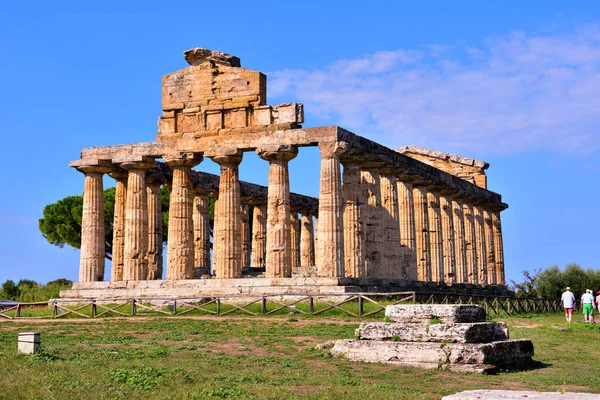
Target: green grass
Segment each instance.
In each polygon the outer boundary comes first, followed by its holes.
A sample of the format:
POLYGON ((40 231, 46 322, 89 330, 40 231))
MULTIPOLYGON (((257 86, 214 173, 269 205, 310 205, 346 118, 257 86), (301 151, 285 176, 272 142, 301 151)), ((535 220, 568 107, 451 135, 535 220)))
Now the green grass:
MULTIPOLYGON (((245 317, 141 317, 121 319, 26 321, 3 321, 0 325, 0 399, 277 399, 438 399, 447 394, 469 389, 528 389, 550 391, 584 391, 600 393, 600 345, 600 327, 581 323, 566 324, 561 314, 531 315, 503 318, 509 325, 512 338, 530 338, 535 342, 536 358, 546 367, 519 372, 502 372, 496 375, 476 375, 396 367, 380 364, 360 364, 329 356, 327 352, 315 350, 314 345, 328 340, 353 337, 360 320, 343 316, 325 319, 294 314, 291 318, 286 311, 279 317, 267 318, 245 317), (41 332, 42 351, 34 356, 16 355, 17 334, 26 331, 41 332)), ((378 316, 369 320, 382 321, 384 317, 378 316)))

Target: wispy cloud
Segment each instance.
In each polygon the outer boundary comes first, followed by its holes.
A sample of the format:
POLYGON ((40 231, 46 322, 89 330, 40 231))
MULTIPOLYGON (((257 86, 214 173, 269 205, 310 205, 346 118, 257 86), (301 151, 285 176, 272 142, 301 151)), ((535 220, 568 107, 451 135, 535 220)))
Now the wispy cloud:
POLYGON ((538 35, 516 32, 504 37, 488 39, 478 46, 461 43, 451 46, 426 44, 417 49, 402 49, 394 51, 381 51, 351 60, 339 60, 320 70, 283 70, 269 73, 269 96, 285 101, 295 100, 305 103, 307 126, 311 125, 311 117, 330 124, 337 124, 392 147, 408 144, 415 144, 445 150, 480 154, 507 153, 541 150, 555 150, 571 153, 593 152, 600 148, 600 26, 587 26, 565 34, 555 35, 538 35))

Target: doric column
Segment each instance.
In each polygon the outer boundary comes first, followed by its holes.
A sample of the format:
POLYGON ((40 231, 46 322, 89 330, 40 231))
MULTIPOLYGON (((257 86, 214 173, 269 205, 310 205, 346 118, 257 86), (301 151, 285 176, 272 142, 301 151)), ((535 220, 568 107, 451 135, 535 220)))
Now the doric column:
POLYGON ((85 282, 100 281, 104 280, 105 256, 104 211, 103 180, 103 174, 110 171, 109 163, 104 163, 100 161, 96 165, 90 166, 80 166, 76 168, 85 175, 84 184, 83 205, 81 239, 80 258, 79 282, 85 282))
POLYGON ((318 222, 318 235, 316 260, 318 275, 325 277, 345 277, 343 241, 343 218, 340 163, 339 157, 346 149, 345 142, 335 142, 333 143, 320 143, 319 148, 321 156, 318 222))
POLYGON ((109 175, 116 180, 114 209, 113 232, 112 258, 111 281, 115 282, 123 280, 125 234, 125 214, 127 183, 127 172, 121 169, 110 171, 109 175))
POLYGON ((473 212, 475 235, 475 240, 477 259, 476 268, 478 276, 478 280, 479 284, 486 285, 488 284, 487 267, 487 254, 485 234, 483 211, 480 205, 475 205, 473 208, 473 212))
POLYGON ((389 278, 398 279, 402 278, 402 270, 400 266, 400 255, 401 251, 400 242, 400 233, 398 207, 397 178, 388 170, 382 168, 380 177, 382 201, 383 229, 384 236, 383 241, 383 257, 382 261, 383 267, 384 277, 389 278))
POLYGON ((343 182, 342 191, 344 206, 343 216, 345 268, 345 276, 358 278, 361 277, 366 277, 365 262, 365 254, 363 212, 364 201, 362 197, 363 193, 361 186, 361 176, 360 165, 354 161, 346 161, 343 165, 343 182))
POLYGON ((402 271, 402 278, 410 280, 418 280, 417 269, 417 253, 416 244, 415 221, 415 214, 413 196, 414 189, 412 183, 403 181, 398 178, 397 185, 399 216, 400 240, 401 247, 400 262, 400 267, 402 271))
POLYGON ((463 207, 464 221, 466 266, 467 274, 467 283, 475 284, 479 284, 478 262, 477 243, 477 239, 475 226, 474 209, 473 205, 468 202, 464 202, 463 207))
POLYGON ((319 227, 318 214, 318 210, 314 217, 314 226, 315 230, 314 235, 314 241, 315 261, 315 267, 317 264, 316 258, 318 255, 318 248, 319 250, 318 244, 318 240, 319 236, 318 231, 319 227))
POLYGON ((255 150, 262 159, 269 161, 268 201, 267 206, 267 242, 266 265, 266 277, 291 277, 291 248, 290 225, 290 196, 288 166, 288 162, 296 156, 298 151, 296 146, 269 146, 255 150))
POLYGON ((492 215, 492 212, 487 209, 483 209, 484 227, 485 238, 486 246, 486 262, 487 270, 488 284, 493 285, 497 285, 496 269, 495 250, 492 215))
POLYGON ((267 206, 266 201, 262 201, 252 200, 253 208, 252 241, 252 268, 265 268, 266 256, 266 237, 267 215, 267 206))
POLYGON ((300 223, 300 266, 304 267, 315 266, 314 238, 314 232, 313 219, 311 214, 303 210, 300 223))
POLYGON ((241 217, 240 213, 241 205, 239 175, 239 165, 242 160, 242 152, 235 152, 224 154, 206 153, 212 160, 220 165, 219 197, 215 209, 215 221, 213 251, 213 272, 217 278, 240 278, 242 273, 241 217))
POLYGON ((161 200, 161 186, 164 182, 163 176, 154 176, 151 173, 147 178, 147 195, 148 217, 148 246, 147 257, 148 268, 147 280, 161 280, 163 273, 163 222, 161 200))
POLYGON ((428 210, 429 223, 430 241, 431 269, 432 277, 432 282, 440 282, 444 281, 444 265, 443 240, 439 194, 437 191, 429 190, 427 194, 428 210))
POLYGON ((147 171, 154 166, 154 161, 150 159, 140 161, 130 162, 123 162, 120 166, 128 171, 125 225, 125 236, 123 280, 146 280, 148 273, 147 253, 148 247, 148 211, 147 198, 146 175, 147 171))
POLYGON ((415 229, 416 249, 417 271, 418 280, 423 281, 432 281, 431 263, 429 224, 427 197, 427 188, 423 186, 415 186, 413 192, 415 229))
POLYGON ((300 265, 300 220, 298 216, 298 209, 290 209, 290 246, 291 250, 290 255, 290 263, 292 271, 295 271, 300 265))
POLYGON ((365 248, 365 265, 366 273, 368 277, 380 278, 385 277, 383 262, 384 246, 383 234, 384 224, 383 218, 384 214, 381 204, 381 196, 380 175, 377 167, 364 166, 361 172, 361 185, 363 188, 363 198, 365 199, 364 212, 365 248))
POLYGON ((242 251, 242 268, 250 267, 251 261, 251 238, 250 223, 249 206, 247 202, 242 202, 240 214, 241 222, 241 229, 242 251))
POLYGON ((456 275, 455 232, 452 202, 450 195, 442 194, 439 199, 440 199, 442 229, 443 249, 443 267, 444 273, 443 280, 448 284, 456 283, 456 275))
POLYGON ((452 200, 453 216, 455 251, 456 279, 456 283, 468 283, 469 281, 467 266, 467 259, 465 235, 465 225, 462 200, 457 198, 452 200))
POLYGON ((209 204, 208 193, 197 185, 194 187, 193 214, 193 221, 194 233, 193 237, 194 245, 194 267, 202 267, 210 270, 210 233, 209 210, 209 204))
POLYGON ((193 233, 193 191, 191 175, 192 167, 199 164, 203 158, 197 153, 176 153, 163 156, 164 161, 173 169, 172 187, 170 201, 168 235, 167 266, 167 280, 194 279, 194 256, 193 233))
POLYGON ((504 255, 503 246, 502 230, 501 226, 500 211, 495 209, 492 214, 492 221, 493 229, 495 254, 496 266, 496 274, 497 284, 501 285, 505 285, 504 255))

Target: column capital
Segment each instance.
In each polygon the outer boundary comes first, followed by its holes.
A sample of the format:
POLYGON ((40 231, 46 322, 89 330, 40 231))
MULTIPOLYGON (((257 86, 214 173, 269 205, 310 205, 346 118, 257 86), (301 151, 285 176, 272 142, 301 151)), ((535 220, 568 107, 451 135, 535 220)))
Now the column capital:
POLYGON ((209 150, 204 153, 206 157, 211 158, 215 162, 219 164, 237 164, 241 163, 243 155, 243 151, 237 148, 231 147, 233 148, 226 148, 211 150, 209 150))
POLYGON ((322 158, 329 159, 334 158, 338 158, 345 153, 350 149, 350 145, 346 142, 340 141, 334 142, 321 142, 318 144, 321 155, 322 158))
POLYGON ((80 172, 85 174, 92 173, 99 173, 101 174, 108 173, 112 170, 113 166, 110 160, 88 159, 90 160, 78 160, 70 162, 69 166, 76 168, 80 172))
POLYGON ((193 167, 199 164, 203 161, 203 157, 201 153, 185 152, 175 152, 163 155, 163 159, 165 163, 171 167, 182 166, 193 167))
POLYGON ((128 173, 127 171, 117 166, 115 166, 108 174, 110 177, 116 180, 122 180, 127 179, 128 173))
POLYGON ((139 158, 128 160, 130 159, 125 159, 119 162, 119 166, 124 169, 129 170, 148 170, 155 166, 154 157, 148 157, 144 156, 139 158))
POLYGON ((297 156, 298 152, 298 147, 291 145, 265 145, 267 146, 262 146, 256 149, 256 152, 259 156, 261 158, 268 161, 289 161, 297 156))

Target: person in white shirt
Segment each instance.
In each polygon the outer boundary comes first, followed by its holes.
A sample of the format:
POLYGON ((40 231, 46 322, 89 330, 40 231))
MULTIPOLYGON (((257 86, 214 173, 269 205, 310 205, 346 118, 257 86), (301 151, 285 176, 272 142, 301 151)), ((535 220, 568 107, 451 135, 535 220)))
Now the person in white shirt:
POLYGON ((574 305, 576 300, 574 294, 570 291, 570 287, 567 287, 565 292, 563 293, 561 298, 561 302, 565 311, 565 316, 568 323, 570 323, 571 322, 574 305))

